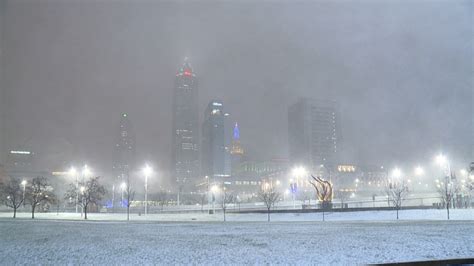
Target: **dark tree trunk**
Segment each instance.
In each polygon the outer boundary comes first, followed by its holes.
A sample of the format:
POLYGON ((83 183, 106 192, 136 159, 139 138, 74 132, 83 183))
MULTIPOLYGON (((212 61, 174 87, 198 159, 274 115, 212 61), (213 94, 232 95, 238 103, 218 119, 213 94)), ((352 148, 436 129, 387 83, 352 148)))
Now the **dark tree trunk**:
POLYGON ((399 218, 399 209, 397 206, 396 211, 396 215, 398 221, 399 218))
POLYGON ((32 219, 36 218, 34 216, 35 212, 36 204, 32 204, 32 219))
POLYGON ((87 220, 87 206, 88 205, 84 206, 84 219, 87 220))
POLYGON ((449 204, 446 204, 447 214, 447 218, 449 221, 450 217, 449 208, 449 204))
POLYGON ((15 207, 13 208, 14 210, 13 218, 16 218, 16 214, 17 208, 15 207))
POLYGON ((270 209, 268 209, 267 216, 267 221, 270 222, 270 209))

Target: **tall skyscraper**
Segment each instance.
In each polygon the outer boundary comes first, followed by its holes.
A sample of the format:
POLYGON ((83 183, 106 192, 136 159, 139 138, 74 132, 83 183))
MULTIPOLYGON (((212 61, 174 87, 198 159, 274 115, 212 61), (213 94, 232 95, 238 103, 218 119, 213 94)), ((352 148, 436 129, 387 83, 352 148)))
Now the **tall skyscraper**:
POLYGON ((198 124, 198 86, 197 77, 187 59, 184 64, 177 72, 175 82, 175 87, 173 93, 173 130, 172 134, 173 150, 172 160, 174 172, 174 177, 180 191, 184 188, 191 188, 199 178, 199 149, 198 145, 199 141, 198 124))
POLYGON ((240 142, 240 130, 238 124, 239 123, 235 123, 233 130, 233 136, 230 151, 231 159, 231 163, 232 173, 235 173, 235 171, 239 166, 241 162, 244 151, 240 142))
POLYGON ((338 109, 335 101, 330 101, 304 98, 299 100, 294 104, 289 107, 288 116, 289 156, 292 164, 299 164, 315 170, 321 165, 328 167, 334 167, 337 162, 337 156, 339 148, 339 142, 340 138, 338 122, 338 109))
POLYGON ((205 111, 204 120, 202 130, 202 140, 201 155, 202 165, 202 174, 209 177, 214 181, 221 181, 223 177, 227 176, 225 170, 225 160, 226 156, 225 143, 225 126, 224 128, 225 115, 222 102, 218 101, 211 101, 208 105, 205 111))
POLYGON ((135 147, 135 136, 132 124, 129 118, 128 114, 124 113, 121 117, 120 121, 118 134, 117 134, 115 143, 113 161, 113 170, 115 177, 114 182, 116 188, 120 183, 124 182, 131 169, 135 167, 136 154, 135 147))

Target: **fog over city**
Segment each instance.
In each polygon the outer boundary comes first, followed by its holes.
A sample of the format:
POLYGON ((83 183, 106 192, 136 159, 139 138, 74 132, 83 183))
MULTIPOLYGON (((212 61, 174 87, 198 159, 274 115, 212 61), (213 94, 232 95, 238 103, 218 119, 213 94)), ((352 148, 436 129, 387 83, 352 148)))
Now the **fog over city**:
POLYGON ((170 176, 171 154, 172 97, 176 72, 187 56, 199 80, 199 104, 200 122, 207 103, 212 99, 221 100, 230 114, 226 121, 230 128, 235 121, 239 123, 242 144, 251 159, 288 158, 288 107, 301 97, 336 100, 340 108, 341 158, 343 162, 361 164, 401 164, 427 158, 440 150, 464 161, 472 158, 472 3, 468 1, 407 2, 403 1, 369 2, 337 1, 333 3, 324 1, 272 2, 254 3, 250 1, 230 2, 138 1, 7 1, 3 5, 2 90, 1 103, 4 110, 7 145, 9 150, 24 147, 36 153, 35 161, 42 168, 53 170, 87 162, 105 173, 110 167, 115 139, 121 114, 128 113, 136 135, 137 161, 152 161, 165 176, 170 176))

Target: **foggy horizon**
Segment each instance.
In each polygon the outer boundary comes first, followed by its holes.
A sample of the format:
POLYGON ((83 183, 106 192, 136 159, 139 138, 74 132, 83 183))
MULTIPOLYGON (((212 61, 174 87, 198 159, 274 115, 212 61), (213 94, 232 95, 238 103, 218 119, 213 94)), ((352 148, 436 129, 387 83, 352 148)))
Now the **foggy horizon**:
POLYGON ((114 144, 121 113, 129 114, 136 136, 137 162, 151 162, 159 171, 169 175, 171 148, 171 102, 176 72, 187 56, 198 78, 200 124, 206 105, 213 99, 223 100, 225 111, 231 113, 226 121, 228 126, 238 121, 246 155, 255 160, 268 160, 274 157, 288 158, 288 107, 302 97, 336 100, 340 108, 342 139, 342 161, 356 164, 399 164, 429 160, 431 155, 441 151, 466 162, 472 158, 473 139, 472 122, 472 10, 470 1, 425 3, 389 2, 299 2, 293 5, 281 2, 264 3, 170 2, 106 2, 52 1, 6 1, 3 22, 3 77, 7 148, 27 147, 38 155, 35 159, 44 168, 54 170, 74 164, 86 163, 106 173, 111 163, 114 144))

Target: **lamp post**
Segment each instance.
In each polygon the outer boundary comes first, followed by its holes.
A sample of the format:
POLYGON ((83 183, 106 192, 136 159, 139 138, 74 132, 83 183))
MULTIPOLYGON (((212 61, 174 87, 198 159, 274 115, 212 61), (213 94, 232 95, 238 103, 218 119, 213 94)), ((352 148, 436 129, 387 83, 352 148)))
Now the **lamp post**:
POLYGON ((92 176, 92 173, 90 169, 87 165, 84 165, 82 172, 82 182, 84 182, 84 178, 85 179, 92 176))
POLYGON ((78 198, 79 194, 78 192, 79 188, 78 179, 78 175, 76 169, 73 167, 72 166, 68 172, 69 176, 71 176, 75 178, 76 193, 75 204, 75 213, 78 213, 78 198))
POLYGON ((147 193, 148 195, 148 176, 149 176, 153 173, 153 169, 148 165, 146 165, 143 169, 142 171, 145 177, 145 216, 147 216, 148 208, 147 193))
POLYGON ((415 166, 414 174, 415 172, 415 176, 419 177, 423 176, 425 172, 423 168, 421 166, 417 166, 416 168, 415 166))
POLYGON ((211 213, 215 214, 215 193, 217 193, 219 189, 217 185, 213 185, 211 189, 212 193, 212 204, 213 212, 211 213))
POLYGON ((22 197, 23 207, 25 207, 25 194, 27 181, 25 180, 24 179, 21 183, 21 184, 23 187, 23 193, 22 197))
POLYGON ((123 181, 120 187, 121 189, 121 207, 123 207, 124 196, 124 192, 126 188, 127 184, 124 182, 123 181))
POLYGON ((207 202, 208 214, 210 214, 210 200, 211 202, 210 197, 211 197, 210 190, 210 183, 209 176, 205 176, 205 177, 207 184, 207 202))

